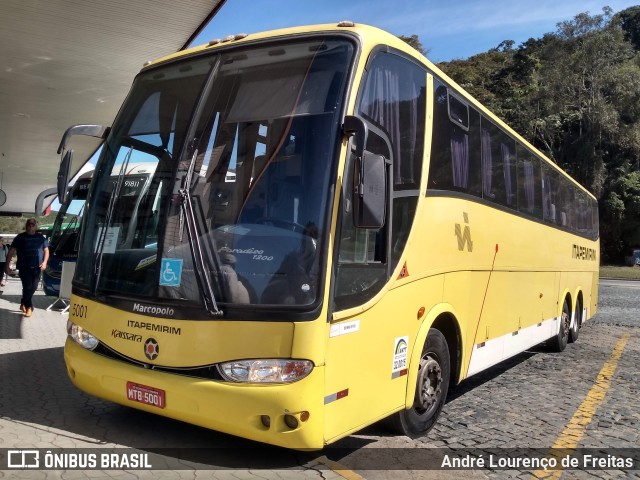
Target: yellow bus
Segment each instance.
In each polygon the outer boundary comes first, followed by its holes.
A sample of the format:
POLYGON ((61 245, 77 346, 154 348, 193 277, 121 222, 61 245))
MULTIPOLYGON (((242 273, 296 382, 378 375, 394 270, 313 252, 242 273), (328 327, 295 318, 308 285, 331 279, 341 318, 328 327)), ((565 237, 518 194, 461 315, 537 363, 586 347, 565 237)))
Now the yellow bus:
POLYGON ((577 338, 581 324, 596 312, 598 275, 598 214, 595 198, 406 43, 374 27, 343 23, 231 36, 144 65, 111 128, 87 125, 71 127, 61 141, 60 189, 64 187, 71 156, 66 144, 73 134, 95 135, 105 141, 89 191, 74 280, 64 357, 70 379, 81 390, 109 401, 257 441, 297 449, 318 449, 386 417, 403 434, 414 438, 425 434, 435 424, 451 385, 543 341, 559 352, 577 338), (143 191, 134 216, 116 201, 120 186, 111 179, 142 158, 156 163, 150 186, 143 191))

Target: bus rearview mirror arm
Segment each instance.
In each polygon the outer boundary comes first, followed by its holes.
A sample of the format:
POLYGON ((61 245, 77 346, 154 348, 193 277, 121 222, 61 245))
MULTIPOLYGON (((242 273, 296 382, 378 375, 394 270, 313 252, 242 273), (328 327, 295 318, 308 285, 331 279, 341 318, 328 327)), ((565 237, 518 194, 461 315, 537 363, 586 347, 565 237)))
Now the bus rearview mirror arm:
POLYGON ((349 116, 345 116, 344 122, 342 128, 344 135, 348 137, 354 137, 354 152, 355 156, 362 159, 367 139, 368 133, 368 129, 366 124, 360 117, 348 115, 349 116))
POLYGON ((105 140, 111 127, 107 127, 100 125, 75 125, 68 128, 63 135, 62 139, 57 151, 58 154, 62 154, 66 148, 68 141, 71 136, 78 135, 91 136, 105 140))
POLYGON ((57 192, 58 200, 61 204, 65 204, 67 193, 67 184, 69 179, 69 175, 73 157, 73 149, 71 149, 66 151, 61 161, 59 171, 57 177, 57 192))
POLYGON ((80 135, 96 137, 105 140, 111 128, 100 125, 86 125, 82 124, 69 127, 64 133, 57 151, 58 154, 63 154, 57 177, 57 195, 60 203, 65 203, 67 192, 67 184, 69 180, 69 175, 71 168, 73 156, 73 149, 67 150, 67 144, 70 138, 75 135, 80 135))
POLYGON ((57 188, 50 188, 41 192, 36 199, 35 204, 34 211, 36 216, 40 216, 43 215, 44 211, 43 207, 45 198, 58 194, 57 188))

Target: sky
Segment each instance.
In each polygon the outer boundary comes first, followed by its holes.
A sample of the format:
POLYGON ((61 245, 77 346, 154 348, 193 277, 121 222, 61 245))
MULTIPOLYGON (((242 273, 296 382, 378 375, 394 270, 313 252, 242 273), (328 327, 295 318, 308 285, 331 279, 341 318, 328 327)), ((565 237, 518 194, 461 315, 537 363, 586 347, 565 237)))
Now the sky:
POLYGON ((546 33, 556 31, 556 23, 572 19, 579 13, 588 12, 592 15, 601 14, 603 7, 608 6, 615 12, 640 4, 640 0, 631 1, 621 0, 417 0, 227 0, 219 12, 191 45, 207 43, 211 39, 239 33, 251 33, 285 27, 323 23, 335 23, 346 20, 373 25, 396 35, 418 35, 431 61, 438 62, 466 58, 498 46, 503 40, 513 40, 516 47, 530 38, 540 38, 546 33))

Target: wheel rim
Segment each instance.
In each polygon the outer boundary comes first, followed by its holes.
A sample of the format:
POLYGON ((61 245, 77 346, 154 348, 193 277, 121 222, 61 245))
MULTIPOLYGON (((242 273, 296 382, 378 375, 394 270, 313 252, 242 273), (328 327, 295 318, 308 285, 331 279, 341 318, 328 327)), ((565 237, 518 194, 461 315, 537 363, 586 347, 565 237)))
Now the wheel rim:
POLYGON ((431 354, 427 354, 421 359, 419 376, 418 381, 418 389, 416 393, 416 399, 415 408, 418 414, 424 414, 438 405, 442 392, 442 370, 438 361, 431 354))
POLYGON ((582 319, 582 306, 581 302, 578 302, 576 306, 575 316, 574 331, 578 332, 580 328, 582 319))
POLYGON ((561 320, 562 321, 561 325, 563 336, 564 337, 568 337, 570 328, 570 317, 566 309, 563 309, 561 320))

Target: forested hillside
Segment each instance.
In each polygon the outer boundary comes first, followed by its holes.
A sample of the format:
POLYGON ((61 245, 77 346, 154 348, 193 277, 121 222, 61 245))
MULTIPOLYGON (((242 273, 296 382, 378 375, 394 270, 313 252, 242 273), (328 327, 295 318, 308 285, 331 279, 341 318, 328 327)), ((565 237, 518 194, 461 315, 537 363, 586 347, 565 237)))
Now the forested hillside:
POLYGON ((438 64, 441 69, 592 192, 599 199, 602 262, 621 262, 628 247, 640 247, 640 5, 613 15, 610 8, 605 7, 600 15, 579 14, 573 19, 558 24, 556 31, 537 39, 532 38, 516 47, 512 41, 504 41, 496 48, 471 58, 438 64))

